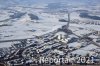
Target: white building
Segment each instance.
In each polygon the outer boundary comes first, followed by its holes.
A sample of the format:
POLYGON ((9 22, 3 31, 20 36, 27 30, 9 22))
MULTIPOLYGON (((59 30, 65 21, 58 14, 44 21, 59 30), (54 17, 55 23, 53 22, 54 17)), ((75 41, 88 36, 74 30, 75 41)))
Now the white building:
POLYGON ((67 33, 61 31, 57 33, 56 32, 55 37, 57 37, 57 40, 63 42, 63 43, 67 43, 69 39, 67 33))

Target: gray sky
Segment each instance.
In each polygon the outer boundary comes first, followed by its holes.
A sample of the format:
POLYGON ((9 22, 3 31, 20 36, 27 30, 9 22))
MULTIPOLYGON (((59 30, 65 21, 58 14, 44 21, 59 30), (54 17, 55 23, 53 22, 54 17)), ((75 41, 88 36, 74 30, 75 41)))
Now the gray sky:
POLYGON ((24 4, 24 5, 38 3, 45 3, 58 2, 63 2, 75 4, 83 3, 87 4, 85 3, 96 3, 94 2, 100 3, 100 0, 0 0, 0 6, 6 6, 14 4, 24 4))

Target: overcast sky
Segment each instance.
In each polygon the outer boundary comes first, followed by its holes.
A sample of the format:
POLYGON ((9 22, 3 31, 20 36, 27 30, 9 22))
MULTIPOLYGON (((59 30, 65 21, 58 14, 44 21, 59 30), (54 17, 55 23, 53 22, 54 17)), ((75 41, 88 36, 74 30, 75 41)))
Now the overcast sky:
POLYGON ((0 6, 3 6, 1 5, 6 6, 14 4, 25 4, 23 5, 27 4, 25 5, 29 4, 40 3, 45 3, 58 2, 64 2, 76 4, 83 3, 89 3, 87 2, 96 3, 94 2, 100 3, 100 0, 0 0, 0 6))

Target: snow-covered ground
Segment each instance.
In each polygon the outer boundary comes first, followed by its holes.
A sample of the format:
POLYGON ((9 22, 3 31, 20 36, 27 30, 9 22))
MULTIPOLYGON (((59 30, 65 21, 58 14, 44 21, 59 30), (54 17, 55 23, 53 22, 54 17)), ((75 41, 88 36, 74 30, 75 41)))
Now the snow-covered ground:
MULTIPOLYGON (((57 29, 68 23, 66 22, 60 22, 59 19, 68 19, 67 14, 58 14, 60 13, 55 14, 51 13, 53 12, 49 13, 43 13, 46 11, 43 11, 43 10, 48 7, 44 7, 48 5, 46 4, 45 4, 41 6, 39 5, 41 4, 36 4, 38 5, 34 5, 29 7, 19 6, 9 7, 8 9, 4 10, 0 10, 0 41, 13 40, 21 39, 32 38, 33 38, 35 34, 35 36, 39 36, 47 33, 52 32, 57 29), (26 13, 19 18, 14 18, 14 19, 9 16, 16 14, 14 13, 26 13), (32 20, 28 14, 33 14, 37 16, 38 16, 39 19, 37 20, 32 20)), ((73 31, 76 35, 81 36, 85 35, 94 31, 100 31, 100 25, 96 25, 84 24, 79 24, 71 23, 70 22, 69 29, 73 31)), ((80 48, 82 45, 82 43, 76 42, 72 42, 74 43, 69 43, 68 46, 71 47, 77 48, 77 50, 73 51, 72 54, 84 55, 85 56, 87 54, 93 52, 89 50, 100 48, 92 44, 85 46, 87 47, 80 48)), ((71 20, 77 19, 81 21, 79 22, 84 22, 82 21, 90 20, 92 19, 88 19, 79 17, 79 14, 81 13, 76 12, 72 12, 71 15, 71 20)), ((14 43, 12 42, 3 42, 5 43, 0 43, 0 48, 5 47, 12 47, 10 46, 14 43)), ((82 10, 80 9, 84 10, 87 8, 85 7, 80 8, 81 7, 78 7, 78 5, 76 9, 72 9, 76 11, 77 10, 82 10)), ((54 53, 58 53, 62 55, 63 55, 63 52, 62 51, 54 50, 54 53)), ((95 38, 93 37, 97 38, 97 36, 91 35, 89 37, 95 38)), ((70 38, 77 37, 74 35, 70 35, 70 38)), ((47 48, 52 47, 48 45, 47 47, 46 45, 47 48)))
POLYGON ((65 24, 67 23, 63 22, 59 22, 58 17, 57 19, 55 15, 53 15, 44 13, 40 13, 42 14, 36 13, 38 14, 40 14, 36 16, 39 16, 40 20, 31 20, 28 14, 26 12, 26 14, 21 17, 22 18, 16 19, 15 19, 13 23, 13 21, 9 22, 11 23, 11 26, 6 26, 0 27, 0 33, 1 34, 0 37, 1 35, 0 40, 1 41, 5 40, 4 41, 8 40, 21 39, 27 38, 31 38, 35 35, 39 36, 40 35, 44 34, 51 31, 51 33, 54 29, 55 30, 65 24))
POLYGON ((72 52, 74 54, 83 55, 81 56, 86 56, 88 54, 94 53, 96 52, 91 51, 89 51, 94 49, 97 50, 95 49, 100 48, 92 44, 89 45, 83 48, 81 48, 77 50, 72 52))

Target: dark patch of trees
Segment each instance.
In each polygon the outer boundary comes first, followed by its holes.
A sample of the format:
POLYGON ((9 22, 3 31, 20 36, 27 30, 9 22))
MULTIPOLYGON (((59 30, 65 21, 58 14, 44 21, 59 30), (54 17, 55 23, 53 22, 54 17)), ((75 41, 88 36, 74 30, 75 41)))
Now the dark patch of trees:
POLYGON ((67 22, 67 20, 63 19, 59 19, 60 22, 67 22))
POLYGON ((79 16, 83 18, 87 18, 96 20, 100 20, 100 17, 98 16, 92 16, 87 13, 80 13, 80 15, 79 16))
POLYGON ((33 14, 27 14, 30 16, 31 20, 39 20, 39 17, 33 14))
POLYGON ((10 15, 11 19, 20 18, 27 13, 14 13, 14 15, 10 15))

